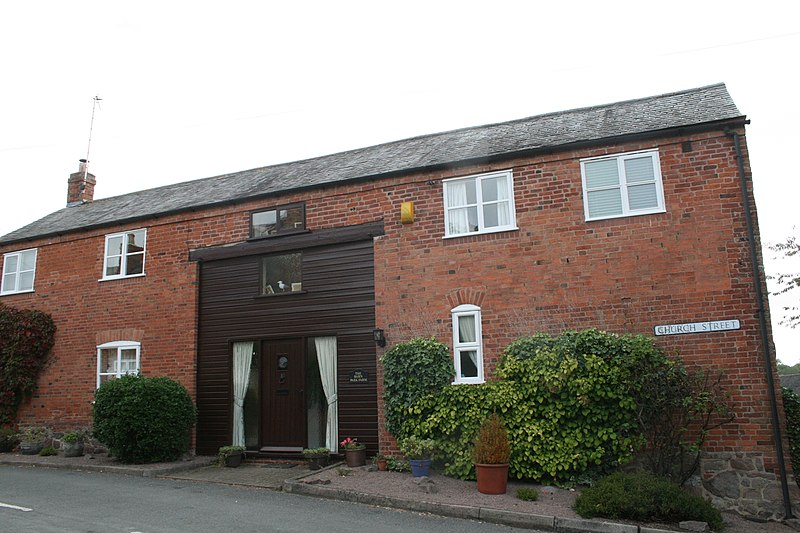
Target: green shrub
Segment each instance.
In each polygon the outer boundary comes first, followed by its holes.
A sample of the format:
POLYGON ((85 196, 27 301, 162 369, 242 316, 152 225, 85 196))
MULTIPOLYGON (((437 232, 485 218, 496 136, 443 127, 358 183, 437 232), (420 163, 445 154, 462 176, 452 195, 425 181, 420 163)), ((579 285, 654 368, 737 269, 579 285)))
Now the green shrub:
POLYGON ((19 438, 17 432, 10 428, 0 428, 0 453, 4 453, 11 452, 19 443, 19 438))
POLYGON ((786 387, 781 387, 787 430, 787 435, 789 443, 792 468, 795 475, 795 479, 800 487, 800 397, 790 389, 786 387))
POLYGON ((58 454, 57 450, 52 446, 44 446, 40 451, 38 455, 41 456, 54 456, 58 454))
POLYGON ((405 430, 403 422, 408 415, 408 411, 419 398, 431 394, 436 394, 452 382, 453 376, 453 367, 447 346, 433 339, 418 338, 392 346, 381 359, 384 369, 384 399, 386 423, 387 429, 399 439, 412 435, 405 430))
POLYGON ((533 488, 519 488, 516 492, 516 497, 521 500, 526 501, 537 501, 539 495, 537 490, 533 488))
POLYGON ((648 473, 626 473, 618 472, 599 480, 592 486, 584 490, 575 500, 575 511, 584 518, 599 517, 615 519, 627 519, 639 521, 653 521, 676 522, 687 520, 695 520, 707 522, 712 529, 719 529, 722 525, 721 513, 707 501, 698 496, 691 495, 675 483, 648 473))
POLYGON ((476 437, 472 454, 473 461, 477 464, 507 464, 510 456, 510 448, 507 430, 496 413, 493 413, 483 421, 476 437))
POLYGON ((188 393, 182 385, 166 377, 147 377, 128 375, 103 383, 96 393, 94 408, 94 437, 107 446, 115 457, 126 463, 146 463, 175 460, 190 449, 190 428, 195 424, 196 410, 188 393))
POLYGON ((407 458, 417 460, 433 458, 436 450, 436 442, 432 439, 426 439, 417 437, 413 435, 399 441, 398 442, 398 447, 401 453, 407 458))
POLYGON ((20 310, 0 304, 0 425, 11 424, 15 421, 18 408, 24 399, 32 394, 36 386, 39 372, 43 368, 49 353, 54 343, 56 328, 50 315, 36 310, 20 310))

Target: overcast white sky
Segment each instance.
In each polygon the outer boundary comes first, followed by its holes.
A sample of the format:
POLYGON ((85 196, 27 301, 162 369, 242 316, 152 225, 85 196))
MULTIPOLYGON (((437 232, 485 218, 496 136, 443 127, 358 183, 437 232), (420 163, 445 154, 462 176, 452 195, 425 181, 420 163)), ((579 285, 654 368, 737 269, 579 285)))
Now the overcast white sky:
MULTIPOLYGON (((795 230, 800 179, 791 159, 800 145, 800 72, 800 3, 787 1, 551 2, 518 1, 288 2, 89 1, 4 2, 0 10, 0 173, 1 177, 0 236, 65 206, 67 177, 86 155, 93 96, 103 98, 95 119, 89 167, 97 177, 95 198, 341 151, 419 135, 724 82, 741 111, 753 121, 747 132, 762 236, 765 243, 780 241, 795 230)), ((788 363, 800 362, 800 333, 773 324, 778 357, 788 363)), ((784 268, 765 251, 767 271, 784 268)), ((782 302, 771 302, 776 323, 782 302)))

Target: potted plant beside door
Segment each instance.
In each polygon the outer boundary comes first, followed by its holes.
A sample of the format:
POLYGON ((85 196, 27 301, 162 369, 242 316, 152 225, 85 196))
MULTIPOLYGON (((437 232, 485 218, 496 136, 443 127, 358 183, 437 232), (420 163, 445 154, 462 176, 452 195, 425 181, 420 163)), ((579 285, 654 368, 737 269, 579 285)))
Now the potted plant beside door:
POLYGON ((483 421, 476 439, 472 454, 476 469, 478 491, 485 494, 505 494, 507 489, 508 467, 510 455, 510 448, 507 431, 498 415, 494 413, 483 421))
POLYGON ((244 458, 245 446, 231 445, 233 446, 224 446, 219 448, 218 456, 219 464, 228 467, 236 467, 240 466, 244 458))
POLYGON ((357 442, 357 439, 348 437, 341 442, 340 445, 345 454, 345 459, 347 466, 352 467, 364 466, 366 463, 366 445, 357 442))
POLYGON ((302 451, 302 455, 308 460, 308 466, 310 470, 318 470, 327 466, 329 461, 330 451, 327 447, 321 447, 319 448, 307 448, 302 451))

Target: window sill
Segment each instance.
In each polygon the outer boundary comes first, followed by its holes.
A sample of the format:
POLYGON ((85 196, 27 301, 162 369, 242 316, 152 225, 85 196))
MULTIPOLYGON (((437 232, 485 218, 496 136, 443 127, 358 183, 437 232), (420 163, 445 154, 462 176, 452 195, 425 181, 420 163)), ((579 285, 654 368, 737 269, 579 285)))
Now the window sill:
POLYGON ((505 227, 496 229, 473 232, 451 235, 444 235, 443 239, 447 240, 448 239, 462 238, 469 237, 506 232, 518 231, 520 229, 515 226, 513 227, 505 227))
POLYGON ((98 282, 102 282, 120 280, 128 279, 145 277, 146 273, 141 273, 143 274, 136 274, 134 275, 122 276, 106 277, 98 279, 98 282))
POLYGON ((481 384, 485 383, 485 379, 477 379, 473 378, 473 380, 467 381, 455 381, 451 382, 451 385, 470 385, 481 384))
POLYGON ((20 291, 9 291, 1 293, 0 292, 0 297, 4 296, 8 296, 22 294, 34 293, 35 291, 32 289, 28 290, 20 291))
POLYGON ((663 208, 660 208, 655 210, 642 211, 638 212, 632 212, 602 217, 589 218, 587 217, 585 218, 585 222, 594 222, 606 220, 610 220, 628 217, 632 217, 665 213, 667 209, 663 208))
POLYGON ((290 291, 278 293, 270 294, 261 294, 254 296, 255 299, 268 298, 283 297, 293 295, 305 294, 309 291, 303 290, 298 291, 290 291))

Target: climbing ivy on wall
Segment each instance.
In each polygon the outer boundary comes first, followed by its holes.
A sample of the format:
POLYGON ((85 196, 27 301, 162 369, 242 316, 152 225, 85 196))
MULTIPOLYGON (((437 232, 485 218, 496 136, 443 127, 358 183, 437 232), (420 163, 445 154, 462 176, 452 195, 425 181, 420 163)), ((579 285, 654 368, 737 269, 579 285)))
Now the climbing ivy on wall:
POLYGON ((54 343, 56 328, 50 315, 37 310, 20 310, 0 304, 0 426, 13 424, 16 420, 17 411, 23 400, 32 394, 36 386, 38 376, 54 343))

